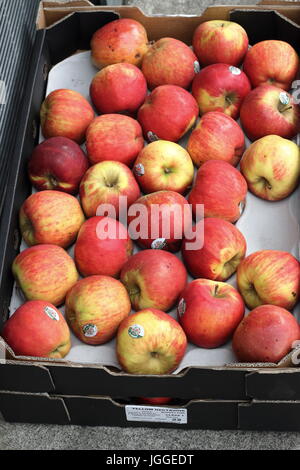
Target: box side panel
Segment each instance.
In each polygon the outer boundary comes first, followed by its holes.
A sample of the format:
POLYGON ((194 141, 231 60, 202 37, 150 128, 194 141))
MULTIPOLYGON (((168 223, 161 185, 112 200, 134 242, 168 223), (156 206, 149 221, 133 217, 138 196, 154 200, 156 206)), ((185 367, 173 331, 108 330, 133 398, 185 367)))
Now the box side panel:
POLYGON ((70 421, 67 409, 62 398, 58 397, 49 397, 48 395, 34 394, 21 394, 4 391, 0 391, 0 411, 6 421, 11 422, 36 423, 55 424, 69 424, 70 421))
POLYGON ((46 367, 24 363, 17 363, 13 364, 0 362, 0 390, 27 392, 35 393, 36 392, 54 392, 55 388, 49 371, 46 367))
POLYGON ((262 370, 248 374, 245 379, 246 381, 246 392, 248 397, 261 400, 300 400, 300 369, 296 369, 283 372, 276 370, 270 373, 262 370))
POLYGON ((138 421, 128 421, 126 417, 125 405, 120 405, 105 397, 101 398, 85 397, 64 397, 64 399, 70 415, 71 424, 76 424, 94 426, 126 426, 169 427, 180 429, 190 428, 209 429, 237 429, 238 409, 238 402, 198 401, 191 402, 185 407, 187 410, 187 424, 178 424, 138 421))
POLYGON ((254 401, 249 404, 240 404, 238 407, 238 412, 239 430, 261 430, 268 431, 266 430, 279 431, 300 431, 300 402, 290 402, 254 401))

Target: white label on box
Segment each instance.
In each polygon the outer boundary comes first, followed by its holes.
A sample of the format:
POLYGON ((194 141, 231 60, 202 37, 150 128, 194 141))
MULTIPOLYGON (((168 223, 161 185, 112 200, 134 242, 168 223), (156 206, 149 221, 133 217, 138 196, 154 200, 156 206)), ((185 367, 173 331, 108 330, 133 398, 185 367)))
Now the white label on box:
POLYGON ((152 406, 130 405, 126 405, 125 408, 127 421, 151 422, 164 423, 187 424, 187 409, 180 408, 176 408, 158 407, 152 406))

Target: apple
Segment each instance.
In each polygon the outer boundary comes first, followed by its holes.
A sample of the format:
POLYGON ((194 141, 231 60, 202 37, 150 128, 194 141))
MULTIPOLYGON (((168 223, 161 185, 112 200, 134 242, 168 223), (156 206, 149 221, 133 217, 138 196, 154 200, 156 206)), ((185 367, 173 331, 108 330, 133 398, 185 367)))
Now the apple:
POLYGON ((235 166, 239 163, 241 157, 245 149, 245 139, 244 134, 237 122, 229 116, 223 113, 211 111, 204 114, 190 136, 187 145, 187 150, 196 166, 198 167, 208 160, 223 160, 235 166))
POLYGON ((189 154, 183 147, 176 143, 162 140, 158 140, 151 143, 142 149, 137 158, 134 165, 134 174, 143 192, 148 193, 155 192, 161 190, 172 190, 184 194, 192 185, 194 174, 194 166, 189 154))
POLYGON ((109 204, 115 209, 115 216, 119 217, 120 196, 126 198, 127 204, 125 210, 139 198, 140 194, 140 189, 131 170, 125 164, 115 161, 104 161, 94 165, 87 171, 80 184, 80 197, 82 206, 86 216, 90 217, 102 214, 96 213, 100 205, 109 204))
POLYGON ((253 45, 247 52, 243 65, 243 70, 251 81, 253 88, 265 83, 273 85, 285 90, 289 90, 297 74, 299 66, 299 59, 297 54, 293 47, 285 41, 275 40, 264 40, 253 45))
POLYGON ((52 190, 46 190, 40 192, 34 193, 25 200, 21 207, 19 214, 20 229, 25 242, 30 246, 38 244, 49 244, 58 245, 64 248, 69 247, 75 240, 81 226, 85 219, 80 205, 77 199, 73 196, 69 194, 52 190))
POLYGON ((142 129, 139 123, 131 117, 117 114, 107 114, 98 117, 91 123, 87 130, 86 141, 86 145, 89 161, 93 164, 108 160, 113 161, 118 161, 127 165, 131 166, 142 149, 144 145, 144 141, 142 129))
POLYGON ((71 348, 70 331, 66 322, 60 311, 51 303, 40 300, 32 300, 25 303, 19 307, 4 325, 2 332, 2 336, 6 342, 17 356, 45 357, 52 358, 62 358, 66 356, 71 348))
POLYGON ((234 334, 232 346, 235 354, 240 362, 267 362, 276 363, 282 359, 292 348, 294 341, 300 340, 300 335, 299 324, 293 315, 288 311, 283 308, 272 305, 263 305, 257 307, 246 316, 237 328, 234 334))
POLYGON ((93 103, 99 113, 116 113, 120 112, 134 114, 145 100, 147 92, 147 85, 145 77, 139 68, 132 64, 126 63, 118 63, 107 66, 98 72, 93 79, 90 86, 90 95, 93 103))
POLYGON ((246 250, 246 241, 242 233, 231 223, 219 218, 206 218, 198 223, 203 231, 203 246, 197 250, 189 248, 186 240, 183 241, 182 248, 182 254, 185 265, 194 278, 204 278, 217 281, 225 281, 235 272, 239 264, 245 256, 246 250))
POLYGON ((251 144, 244 154, 241 163, 241 170, 248 184, 250 191, 258 197, 271 201, 278 201, 290 195, 296 187, 298 183, 300 175, 300 157, 298 145, 291 141, 276 135, 268 135, 251 144))
POLYGON ((241 296, 234 287, 228 284, 205 279, 197 279, 188 284, 183 292, 178 305, 178 317, 181 325, 187 336, 187 340, 203 348, 216 348, 222 345, 228 341, 243 318, 245 310, 244 302, 241 296))
POLYGON ((77 267, 81 274, 85 277, 93 275, 105 275, 114 277, 118 277, 123 266, 131 255, 133 250, 133 245, 126 228, 121 223, 114 219, 109 217, 96 216, 87 220, 82 226, 79 232, 75 247, 74 256, 77 267))
POLYGON ((116 334, 118 327, 122 320, 128 316, 131 310, 131 306, 129 297, 125 288, 120 281, 108 276, 99 276, 95 275, 79 280, 71 289, 68 293, 66 299, 66 318, 69 325, 73 332, 82 342, 93 345, 97 345, 105 343, 111 340, 116 334))
POLYGON ((157 309, 148 308, 131 315, 121 322, 117 334, 116 350, 119 363, 125 372, 133 374, 148 375, 157 375, 170 373, 176 369, 184 356, 187 344, 186 335, 178 322, 169 315, 157 309))
POLYGON ((131 301, 132 307, 136 310, 140 310, 146 308, 153 308, 164 311, 168 311, 173 307, 186 284, 187 278, 187 272, 182 262, 174 255, 166 251, 160 250, 150 250, 141 251, 130 258, 123 267, 121 273, 120 278, 127 290, 131 301))
POLYGON ((176 142, 194 125, 199 113, 197 102, 189 92, 181 87, 174 85, 162 85, 155 88, 146 99, 143 105, 139 109, 137 117, 143 129, 145 137, 150 141, 160 139, 176 142))
POLYGON ((75 91, 67 89, 57 89, 49 94, 43 102, 41 107, 40 114, 42 132, 45 138, 56 137, 66 137, 71 139, 80 144, 84 141, 87 128, 94 118, 94 112, 92 107, 88 101, 79 93, 75 91))
POLYGON ((188 89, 191 83, 199 69, 199 65, 198 60, 192 49, 183 42, 174 38, 164 37, 155 42, 149 48, 143 58, 142 65, 142 71, 147 81, 149 88, 152 89, 158 86, 167 84, 176 85, 188 89))
POLYGON ((276 250, 262 250, 251 254, 244 259, 237 268, 237 280, 238 288, 250 310, 260 305, 267 304, 275 305, 289 310, 293 309, 299 298, 300 280, 300 263, 294 256, 287 252, 276 250))
POLYGON ((188 200, 192 207, 193 212, 196 216, 197 203, 204 205, 204 216, 221 218, 232 223, 236 222, 242 214, 245 203, 247 191, 247 182, 238 170, 229 163, 221 160, 208 160, 198 170, 195 183, 189 196, 188 200))
POLYGON ((190 207, 186 199, 178 193, 173 191, 158 191, 141 197, 128 209, 128 216, 129 230, 132 239, 136 240, 139 245, 144 248, 162 249, 176 253, 180 248, 184 233, 189 230, 192 223, 190 207))
POLYGON ((14 260, 12 266, 12 271, 18 286, 22 291, 27 300, 41 300, 52 303, 53 305, 57 306, 62 304, 68 291, 78 280, 78 274, 73 260, 64 249, 56 245, 50 245, 44 244, 34 246, 26 249, 19 254, 14 260))
POLYGON ((295 104, 292 96, 284 90, 272 85, 262 84, 250 92, 245 99, 241 107, 240 114, 241 123, 244 130, 250 140, 255 140, 268 135, 278 135, 285 138, 293 138, 299 132, 300 126, 300 109, 299 105, 295 104))
POLYGON ((194 51, 197 56, 200 63, 204 66, 216 63, 226 63, 231 65, 238 66, 243 60, 248 48, 248 37, 246 32, 243 27, 236 23, 231 21, 217 20, 212 20, 201 23, 194 32, 192 42, 194 51))
POLYGON ((199 106, 200 115, 210 111, 216 111, 225 113, 234 119, 239 117, 240 108, 244 98, 248 95, 251 90, 251 85, 245 73, 235 66, 221 63, 217 63, 208 66, 201 70, 195 77, 192 84, 192 93, 199 106))
POLYGON ((141 23, 129 18, 123 18, 109 22, 95 32, 91 41, 91 56, 93 64, 97 67, 100 68, 113 64, 123 62, 130 63, 136 65, 140 65, 144 55, 148 49, 148 43, 147 32, 141 23))
POLYGON ((56 190, 72 194, 77 194, 79 190, 79 185, 82 178, 89 166, 88 160, 85 154, 78 144, 70 139, 63 137, 53 137, 44 141, 34 148, 29 161, 28 170, 29 177, 32 184, 37 190, 56 190))
POLYGON ((169 403, 173 400, 172 399, 171 397, 139 397, 138 396, 137 401, 139 404, 152 405, 164 405, 169 403))

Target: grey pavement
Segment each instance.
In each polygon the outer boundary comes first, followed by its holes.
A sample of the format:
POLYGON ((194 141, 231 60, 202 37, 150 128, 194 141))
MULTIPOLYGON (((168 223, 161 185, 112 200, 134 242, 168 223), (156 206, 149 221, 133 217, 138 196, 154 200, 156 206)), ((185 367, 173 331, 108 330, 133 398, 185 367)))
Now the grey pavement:
MULTIPOLYGON (((84 450, 100 449, 107 450, 139 450, 143 449, 156 450, 256 450, 280 449, 285 450, 300 449, 300 433, 225 431, 188 430, 167 429, 95 427, 16 424, 5 423, 0 419, 0 450, 38 450, 61 449, 69 450, 73 449, 84 450)), ((139 0, 133 1, 127 0, 127 4, 138 5, 146 14, 200 14, 208 5, 223 4, 253 4, 258 2, 247 0, 165 0, 139 0)), ((114 1, 109 3, 118 4, 114 1)))

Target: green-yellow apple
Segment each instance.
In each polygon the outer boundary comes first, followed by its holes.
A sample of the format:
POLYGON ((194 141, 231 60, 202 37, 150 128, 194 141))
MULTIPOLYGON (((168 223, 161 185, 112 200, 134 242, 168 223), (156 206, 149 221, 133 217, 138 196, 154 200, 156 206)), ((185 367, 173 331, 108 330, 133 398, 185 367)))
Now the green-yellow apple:
POLYGON ((144 135, 149 141, 160 139, 176 142, 195 124, 199 111, 197 103, 194 97, 186 90, 181 87, 174 85, 162 85, 155 88, 152 92, 146 99, 144 103, 139 109, 137 117, 143 129, 144 135))
POLYGON ((131 310, 131 306, 129 297, 125 288, 121 282, 109 276, 90 276, 77 282, 68 293, 66 299, 66 319, 71 329, 78 338, 85 343, 96 345, 105 343, 111 340, 117 332, 118 327, 122 320, 128 316, 131 310))
POLYGON ((64 249, 56 245, 52 245, 43 244, 27 248, 18 255, 13 262, 12 270, 18 286, 21 288, 27 300, 43 300, 51 303, 56 306, 62 304, 68 291, 78 281, 78 273, 73 260, 64 249))
POLYGON ((196 214, 196 208, 198 203, 204 205, 204 217, 218 217, 233 223, 237 221, 241 216, 245 203, 247 191, 247 182, 238 170, 229 163, 221 160, 209 160, 199 168, 194 186, 189 196, 188 200, 192 207, 193 213, 196 214))
POLYGON ((111 64, 122 62, 130 63, 136 65, 140 65, 144 55, 148 49, 148 43, 147 32, 141 23, 129 18, 123 18, 109 22, 95 32, 91 41, 91 56, 93 64, 97 67, 101 68, 111 64))
POLYGON ((250 140, 255 140, 268 135, 278 135, 285 138, 293 138, 299 132, 300 126, 300 109, 299 105, 295 103, 293 96, 282 89, 272 85, 262 84, 250 92, 244 100, 241 107, 240 114, 241 123, 244 130, 250 140))
POLYGON ((242 297, 234 287, 226 283, 203 279, 197 279, 188 284, 183 292, 178 305, 178 315, 180 323, 186 334, 188 340, 200 347, 205 348, 216 348, 222 345, 228 341, 244 316, 245 308, 242 297))
POLYGON ((26 199, 20 210, 19 217, 21 233, 25 241, 28 245, 47 244, 53 244, 66 248, 74 242, 81 226, 85 220, 83 212, 77 199, 73 196, 59 191, 50 190, 46 190, 32 194, 26 199))
POLYGON ((114 219, 109 217, 96 216, 87 220, 82 226, 79 232, 75 247, 74 255, 76 264, 80 273, 85 277, 93 275, 105 275, 114 277, 118 277, 123 266, 132 254, 133 248, 133 244, 129 236, 127 229, 121 223, 114 219))
POLYGON ((93 79, 90 86, 90 94, 92 101, 98 112, 102 114, 107 113, 116 113, 120 112, 134 114, 143 103, 146 97, 147 91, 147 85, 145 77, 139 68, 132 64, 124 63, 108 65, 98 72, 93 79))
POLYGON ((250 146, 245 152, 241 161, 241 171, 247 181, 249 190, 258 197, 271 201, 278 201, 290 195, 296 187, 298 183, 300 175, 300 155, 298 145, 291 141, 276 135, 268 135, 254 142, 250 146))
POLYGON ((182 262, 174 255, 166 251, 160 250, 143 250, 131 257, 123 267, 120 278, 127 290, 133 307, 136 311, 146 308, 155 308, 163 311, 167 311, 173 307, 186 284, 187 278, 187 272, 182 262))
POLYGON ((241 105, 245 97, 249 94, 251 87, 249 80, 244 72, 238 68, 227 64, 217 63, 208 66, 202 69, 195 77, 192 84, 192 93, 198 104, 201 116, 207 112, 213 111, 222 112, 230 116, 234 119, 238 118, 241 105))
POLYGON ((35 148, 30 157, 28 168, 28 172, 30 180, 34 187, 39 190, 56 190, 72 194, 77 194, 79 189, 79 185, 82 178, 89 166, 88 158, 78 144, 70 139, 63 137, 52 137, 44 141, 35 148))
POLYGON ((283 308, 272 305, 262 305, 251 311, 242 321, 234 333, 232 346, 237 359, 241 362, 267 362, 276 363, 289 353, 293 346, 294 342, 300 339, 300 335, 299 324, 293 315, 288 311, 283 308))
POLYGON ((184 239, 182 246, 182 253, 185 264, 188 270, 194 278, 204 278, 219 281, 225 281, 235 272, 239 264, 245 256, 246 250, 246 240, 242 233, 231 223, 219 218, 206 218, 197 223, 202 226, 204 236, 203 239, 203 246, 197 250, 189 248, 187 243, 191 243, 192 239, 188 241, 184 239))
POLYGON ((51 303, 40 300, 32 300, 25 303, 17 309, 5 324, 1 334, 6 342, 17 356, 45 357, 52 358, 62 358, 66 356, 71 348, 70 331, 66 322, 60 311, 51 303))
POLYGON ((188 152, 181 146, 173 142, 158 140, 147 145, 139 154, 134 165, 134 173, 141 188, 144 193, 150 193, 162 190, 172 190, 184 194, 192 184, 194 173, 194 166, 188 152))
POLYGON ((220 20, 210 20, 202 23, 195 29, 193 36, 193 48, 201 64, 205 66, 216 63, 224 63, 236 66, 242 62, 248 48, 248 37, 244 28, 235 22, 220 20))
POLYGON ((198 60, 192 49, 183 42, 177 39, 169 37, 164 37, 155 42, 149 48, 143 58, 142 67, 142 71, 147 81, 149 89, 152 89, 158 86, 168 84, 180 86, 188 89, 191 83, 199 69, 199 65, 198 60))
POLYGON ((119 217, 120 196, 125 197, 127 203, 126 208, 135 202, 140 197, 140 189, 131 170, 125 164, 115 161, 104 161, 94 165, 87 171, 80 184, 80 197, 82 206, 87 217, 91 217, 97 215, 101 215, 98 211, 100 205, 109 204, 113 206, 116 212, 116 217, 119 217))
POLYGON ((144 145, 144 141, 142 129, 139 123, 131 117, 118 114, 105 114, 94 119, 87 130, 86 141, 86 145, 89 161, 93 164, 108 160, 113 161, 119 161, 129 166, 131 166, 144 145))
POLYGON ((160 249, 164 249, 168 251, 175 252, 179 250, 181 245, 184 234, 189 230, 192 224, 190 207, 186 199, 178 193, 173 191, 158 191, 141 197, 129 208, 128 215, 129 231, 132 239, 136 240, 139 245, 144 248, 160 249))
POLYGON ((45 138, 55 137, 59 136, 69 138, 81 144, 85 139, 86 130, 94 118, 95 114, 93 109, 89 102, 79 93, 75 91, 67 89, 59 89, 50 93, 43 102, 41 108, 40 113, 42 132, 45 138))
POLYGON ((199 167, 206 161, 211 160, 223 160, 235 166, 238 164, 245 148, 245 138, 242 130, 235 120, 226 114, 215 111, 216 112, 208 112, 203 115, 196 127, 192 132, 189 138, 187 146, 187 150, 196 166, 199 167))
POLYGON ((293 81, 296 77, 299 66, 299 59, 295 50, 291 45, 284 41, 276 40, 264 40, 253 45, 247 52, 243 65, 243 69, 252 83, 253 87, 256 87, 264 83, 268 83, 286 90, 290 89, 293 81))
POLYGON ((120 324, 117 335, 117 356, 122 369, 126 372, 133 374, 148 375, 158 375, 170 373, 176 369, 180 363, 186 351, 187 341, 185 333, 177 321, 167 314, 159 310, 148 308, 150 309, 144 309, 128 317, 120 324))
POLYGON ((278 306, 289 310, 293 309, 299 298, 300 282, 300 266, 299 262, 294 256, 287 252, 276 250, 262 250, 251 254, 244 259, 239 265, 237 271, 237 279, 238 287, 248 307, 252 309, 264 304, 269 304, 278 306))

